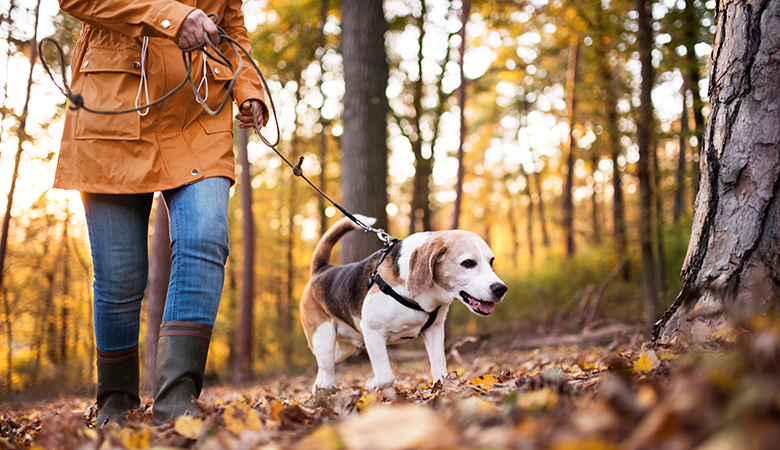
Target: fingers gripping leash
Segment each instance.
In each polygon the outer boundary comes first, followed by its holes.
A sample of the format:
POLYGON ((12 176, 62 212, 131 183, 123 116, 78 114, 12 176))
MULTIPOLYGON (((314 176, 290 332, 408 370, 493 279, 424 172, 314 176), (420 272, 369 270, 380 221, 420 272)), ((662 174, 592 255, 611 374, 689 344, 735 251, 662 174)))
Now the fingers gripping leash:
MULTIPOLYGON (((237 41, 228 35, 221 27, 217 26, 219 40, 218 45, 226 41, 237 60, 237 67, 233 68, 233 64, 217 47, 210 39, 207 32, 203 32, 204 42, 197 46, 181 50, 186 73, 185 78, 172 90, 155 100, 142 105, 136 104, 134 108, 118 110, 101 110, 85 105, 83 97, 80 93, 71 91, 65 72, 65 60, 63 48, 51 38, 44 38, 38 44, 39 54, 44 55, 43 49, 46 44, 53 45, 59 56, 59 61, 62 77, 62 86, 58 84, 45 58, 41 56, 41 62, 50 79, 71 104, 69 108, 73 110, 81 109, 96 114, 116 115, 143 111, 164 101, 187 84, 191 87, 197 101, 209 115, 218 115, 231 99, 232 92, 244 63, 244 57, 248 60, 259 77, 266 94, 276 131, 276 137, 273 143, 260 132, 260 125, 257 120, 258 111, 254 102, 252 102, 252 113, 254 130, 264 144, 271 148, 292 170, 294 174, 305 181, 343 214, 366 232, 373 232, 386 246, 397 240, 380 228, 374 228, 363 223, 342 206, 333 200, 303 174, 302 165, 305 157, 299 156, 298 163, 294 165, 277 150, 281 136, 276 108, 267 82, 262 72, 251 56, 250 52, 237 41), (204 58, 208 58, 222 65, 233 69, 234 74, 226 86, 227 92, 215 110, 211 109, 200 94, 200 84, 196 85, 193 75, 194 55, 201 50, 204 58)), ((207 14, 216 25, 219 21, 219 16, 214 13, 207 14)))

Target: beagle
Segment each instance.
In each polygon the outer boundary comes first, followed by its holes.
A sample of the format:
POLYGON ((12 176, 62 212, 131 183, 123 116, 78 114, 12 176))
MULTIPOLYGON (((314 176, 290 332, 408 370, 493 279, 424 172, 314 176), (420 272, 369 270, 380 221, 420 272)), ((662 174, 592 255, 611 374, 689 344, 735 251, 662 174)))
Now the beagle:
MULTIPOLYGON (((451 303, 457 299, 478 315, 487 316, 495 310, 495 304, 503 299, 507 288, 492 269, 494 255, 486 243, 475 233, 458 230, 416 233, 373 254, 360 262, 339 266, 329 265, 332 248, 345 233, 359 227, 345 217, 329 228, 316 247, 310 264, 311 277, 303 292, 300 309, 304 332, 318 365, 318 371, 313 390, 335 387, 335 363, 344 360, 358 347, 366 346, 374 376, 366 382, 366 390, 389 388, 393 385, 395 378, 390 365, 386 346, 422 335, 429 358, 433 380, 438 381, 447 375, 444 342, 444 323, 451 303)), ((375 219, 359 216, 359 220, 369 225, 375 224, 375 219)))

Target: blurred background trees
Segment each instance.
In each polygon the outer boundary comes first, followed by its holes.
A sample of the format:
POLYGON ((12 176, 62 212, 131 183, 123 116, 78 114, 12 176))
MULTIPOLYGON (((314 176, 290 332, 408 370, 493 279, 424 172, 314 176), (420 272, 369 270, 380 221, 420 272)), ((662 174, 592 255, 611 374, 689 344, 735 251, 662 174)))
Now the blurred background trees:
MULTIPOLYGON (((454 305, 450 317, 451 337, 508 329, 518 332, 560 332, 608 322, 653 323, 682 287, 679 275, 690 231, 704 121, 708 113, 706 67, 715 27, 714 0, 538 0, 500 1, 388 0, 384 1, 248 0, 243 4, 254 56, 265 73, 278 108, 282 139, 279 150, 293 161, 303 154, 305 174, 355 213, 378 216, 389 233, 400 238, 412 232, 450 228, 453 223, 484 236, 496 253, 496 269, 509 286, 509 296, 493 316, 479 319, 454 305), (648 270, 655 273, 654 281, 642 282, 648 270)), ((64 101, 38 65, 34 67, 30 116, 21 134, 26 74, 30 71, 29 58, 34 2, 17 0, 0 7, 3 100, 0 136, 2 193, 9 190, 15 150, 22 148, 19 182, 10 217, 8 246, 0 295, 0 394, 48 387, 75 389, 91 386, 93 358, 89 249, 78 194, 50 190, 64 101)), ((271 150, 250 134, 230 206, 231 250, 222 305, 215 329, 208 370, 215 379, 227 382, 314 366, 299 323, 298 302, 308 276, 309 258, 319 236, 341 214, 293 175, 271 150)), ((56 2, 43 1, 39 35, 51 35, 70 52, 80 27, 77 21, 57 13, 56 2)), ((152 340, 153 313, 143 327, 142 346, 152 340)), ((353 260, 369 250, 351 251, 349 242, 340 260, 353 260)), ((353 233, 367 245, 380 246, 373 234, 353 233)))

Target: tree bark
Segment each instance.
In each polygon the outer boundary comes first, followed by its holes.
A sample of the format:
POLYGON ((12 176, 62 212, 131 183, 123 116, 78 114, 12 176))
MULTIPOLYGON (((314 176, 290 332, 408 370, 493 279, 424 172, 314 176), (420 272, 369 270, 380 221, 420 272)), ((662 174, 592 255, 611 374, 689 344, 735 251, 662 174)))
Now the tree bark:
POLYGON ((154 388, 154 377, 156 365, 157 347, 160 326, 162 321, 169 283, 171 270, 172 258, 168 212, 162 195, 159 195, 155 201, 149 270, 147 293, 145 302, 146 314, 146 330, 142 390, 146 392, 152 392, 154 388))
MULTIPOLYGON (((597 183, 594 175, 593 188, 593 192, 591 198, 592 207, 591 212, 591 217, 593 232, 593 240, 596 245, 600 245, 602 232, 599 217, 599 207, 596 189, 597 183)), ((598 155, 593 155, 591 160, 592 174, 595 175, 598 165, 598 155)))
MULTIPOLYGON (((387 225, 387 141, 386 119, 388 108, 386 93, 388 70, 384 41, 385 23, 382 2, 378 0, 342 0, 342 49, 345 84, 342 147, 342 169, 341 180, 343 196, 343 204, 349 211, 377 218, 375 227, 386 229, 387 225)), ((381 241, 370 233, 350 233, 342 239, 341 262, 346 263, 361 260, 381 247, 381 241)))
POLYGON ((637 138, 639 150, 638 173, 640 197, 640 237, 642 253, 642 272, 643 300, 645 312, 645 324, 649 331, 657 317, 657 301, 655 265, 653 253, 652 236, 652 193, 650 168, 651 136, 653 125, 653 118, 651 96, 654 75, 651 58, 652 44, 652 29, 650 9, 650 5, 647 0, 636 0, 636 5, 638 12, 638 44, 640 57, 642 82, 641 86, 639 114, 637 125, 637 138))
POLYGON ((243 255, 239 326, 237 343, 236 362, 234 374, 234 383, 239 384, 252 380, 253 309, 254 293, 255 228, 254 223, 250 165, 248 159, 247 149, 248 141, 248 129, 239 129, 238 138, 238 157, 241 168, 240 181, 239 185, 241 194, 242 224, 243 235, 242 240, 242 251, 243 255))
POLYGON ((571 39, 569 50, 569 58, 567 80, 567 109, 569 117, 569 145, 566 163, 567 170, 563 196, 563 223, 565 243, 565 251, 567 257, 572 257, 576 251, 575 245, 573 224, 574 212, 573 196, 574 182, 574 174, 575 152, 576 144, 574 136, 576 111, 576 92, 575 87, 578 81, 578 72, 579 46, 578 37, 576 36, 571 39))
POLYGON ((548 250, 550 245, 549 236, 547 228, 545 211, 544 206, 542 195, 542 190, 541 177, 539 172, 534 172, 534 176, 538 195, 538 209, 542 235, 543 242, 543 246, 548 250))
POLYGON ((717 2, 717 27, 709 71, 711 107, 702 157, 700 190, 697 198, 688 250, 682 270, 683 288, 670 308, 654 327, 653 342, 706 341, 712 332, 726 328, 729 319, 738 320, 777 306, 780 289, 780 189, 780 92, 777 88, 777 80, 780 75, 780 61, 775 56, 780 49, 777 31, 780 27, 780 0, 754 1, 717 2))
POLYGON ((6 392, 13 393, 12 372, 13 374, 13 330, 11 316, 11 310, 10 303, 8 300, 8 293, 6 289, 0 290, 0 295, 2 295, 5 315, 6 335, 7 354, 6 355, 7 370, 6 375, 6 392))
POLYGON ((522 166, 520 166, 520 171, 526 182, 525 193, 528 197, 529 201, 527 212, 527 231, 528 247, 530 263, 533 264, 534 260, 534 247, 533 224, 533 216, 534 204, 531 186, 531 178, 522 166))
POLYGON ((459 60, 460 86, 458 90, 459 116, 460 121, 459 144, 457 152, 458 167, 455 187, 456 197, 454 206, 451 229, 457 229, 460 224, 460 220, 463 192, 463 186, 465 174, 464 161, 464 146, 467 128, 465 120, 466 79, 464 69, 464 60, 466 35, 465 30, 469 17, 471 4, 470 0, 462 0, 461 19, 461 27, 459 34, 461 39, 459 60))

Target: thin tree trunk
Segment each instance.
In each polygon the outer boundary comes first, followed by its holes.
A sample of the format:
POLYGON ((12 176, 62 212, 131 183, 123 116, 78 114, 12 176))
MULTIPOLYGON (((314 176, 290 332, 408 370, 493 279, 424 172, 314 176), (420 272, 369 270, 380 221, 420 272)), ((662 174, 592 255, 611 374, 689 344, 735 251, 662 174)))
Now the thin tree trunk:
POLYGON ((687 141, 690 135, 688 112, 686 104, 686 100, 688 88, 687 77, 684 78, 682 90, 683 102, 683 106, 680 118, 679 150, 676 174, 676 184, 674 198, 674 203, 673 218, 675 223, 679 223, 686 209, 685 204, 686 180, 687 164, 686 160, 687 152, 687 141))
POLYGON ((533 224, 533 218, 534 204, 531 186, 531 178, 522 166, 520 166, 520 171, 526 182, 525 193, 529 200, 527 212, 527 234, 529 258, 532 265, 534 261, 534 247, 533 224))
POLYGON ((424 141, 421 124, 424 112, 422 102, 424 84, 423 79, 423 44, 425 36, 425 25, 427 17, 427 8, 426 1, 421 1, 421 14, 417 21, 418 29, 418 47, 417 60, 418 78, 415 83, 413 104, 414 114, 413 122, 414 132, 411 138, 411 145, 414 157, 415 171, 412 183, 412 198, 410 212, 409 236, 419 230, 416 222, 420 222, 419 231, 431 231, 431 214, 429 196, 430 191, 429 185, 432 172, 431 157, 424 157, 422 151, 424 141))
POLYGON ((538 195, 538 204, 539 218, 541 226, 542 235, 543 243, 545 249, 549 249, 550 245, 549 237, 547 229, 546 218, 543 199, 542 196, 542 190, 541 177, 539 172, 534 172, 534 176, 536 184, 538 195))
MULTIPOLYGON (((342 171, 341 176, 343 204, 349 211, 377 218, 375 227, 387 229, 387 133, 386 124, 388 108, 386 93, 388 74, 384 37, 386 26, 382 4, 378 1, 342 0, 342 26, 341 47, 343 59, 345 84, 342 147, 342 171)), ((349 233, 342 239, 340 257, 342 264, 361 260, 381 247, 381 241, 372 233, 349 233)))
POLYGON ((60 258, 62 263, 62 282, 60 318, 59 353, 62 367, 66 364, 68 359, 68 355, 67 340, 69 327, 68 323, 70 319, 70 291, 69 287, 70 283, 70 251, 68 243, 70 213, 68 210, 68 203, 66 200, 66 216, 63 224, 62 245, 60 258))
MULTIPOLYGON (((600 245, 601 243, 601 236, 602 232, 599 219, 599 212, 597 195, 596 190, 596 184, 595 177, 593 177, 593 193, 591 197, 592 205, 591 211, 592 215, 591 218, 593 230, 593 240, 595 244, 600 245)), ((598 157, 593 156, 591 165, 592 167, 592 173, 595 174, 598 166, 598 157)))
POLYGON ((461 27, 459 34, 461 39, 460 46, 460 58, 459 62, 460 84, 458 91, 459 115, 460 122, 459 145, 457 152, 458 167, 455 187, 456 197, 454 204, 453 218, 451 228, 455 229, 459 228, 462 203, 464 176, 465 178, 464 157, 464 146, 467 128, 465 120, 466 79, 464 69, 464 60, 466 35, 465 30, 469 19, 471 2, 468 0, 462 0, 461 19, 461 27))
MULTIPOLYGON (((325 71, 324 66, 324 58, 326 51, 326 44, 325 26, 327 19, 329 0, 321 0, 320 4, 319 41, 319 45, 321 52, 319 59, 320 71, 320 76, 318 80, 318 88, 323 101, 319 109, 319 115, 318 122, 321 128, 319 135, 318 152, 320 168, 320 188, 325 192, 327 191, 326 186, 327 177, 326 172, 327 146, 327 138, 325 130, 326 125, 323 113, 325 94, 323 88, 323 83, 325 71)), ((327 220, 325 200, 323 196, 317 196, 318 200, 319 226, 319 236, 322 237, 327 229, 327 220)))
MULTIPOLYGON (((700 68, 698 59, 695 53, 695 46, 698 41, 697 37, 698 31, 701 26, 697 18, 696 9, 693 0, 685 0, 685 23, 684 28, 687 65, 687 78, 689 82, 693 100, 693 111, 695 127, 694 133, 698 141, 698 146, 696 154, 701 158, 704 144, 705 123, 703 114, 704 102, 702 101, 699 89, 700 75, 700 68)), ((701 161, 697 164, 694 160, 693 169, 693 186, 694 192, 693 197, 694 201, 699 188, 700 168, 701 161)))
POLYGON ((652 138, 650 147, 653 164, 653 184, 652 182, 655 203, 654 210, 655 251, 657 293, 658 299, 662 299, 666 291, 666 282, 663 269, 665 259, 664 232, 664 212, 663 197, 660 186, 660 182, 661 178, 660 174, 658 148, 654 144, 652 138))
POLYGON ((8 347, 6 357, 7 362, 6 383, 6 392, 13 393, 13 385, 12 381, 13 367, 13 335, 10 304, 8 300, 8 293, 6 289, 2 289, 2 294, 5 313, 6 337, 6 342, 8 347))
POLYGON ((151 249, 147 293, 145 302, 146 316, 146 331, 142 391, 147 392, 152 392, 154 388, 154 377, 156 366, 157 347, 160 327, 164 311, 170 278, 172 257, 168 211, 162 195, 158 195, 155 201, 155 206, 153 220, 153 233, 151 243, 151 249))
POLYGON ((777 150, 780 146, 778 106, 780 99, 777 83, 780 73, 780 61, 775 57, 780 46, 774 36, 780 0, 752 1, 717 2, 717 27, 709 70, 711 110, 703 153, 700 190, 697 197, 688 252, 682 269, 683 287, 676 300, 654 327, 653 340, 658 343, 673 343, 679 341, 707 341, 713 332, 724 329, 730 323, 738 323, 773 308, 776 314, 780 289, 780 156, 777 150))
POLYGON ((578 70, 579 48, 578 37, 574 36, 571 40, 569 48, 569 61, 567 79, 567 107, 569 118, 569 145, 566 163, 567 168, 565 185, 563 195, 563 224, 565 239, 565 251, 567 257, 572 257, 576 251, 575 247, 573 223, 574 213, 573 195, 574 183, 574 174, 575 152, 576 144, 574 136, 576 111, 576 92, 575 88, 578 81, 578 70))
POLYGON ((653 69, 651 60, 652 40, 652 28, 649 10, 650 4, 645 0, 636 0, 636 6, 639 14, 638 21, 639 26, 638 37, 642 80, 640 97, 641 101, 637 126, 637 137, 639 149, 638 174, 640 194, 640 219, 639 223, 642 254, 642 274, 643 300, 646 318, 645 323, 648 331, 657 318, 655 268, 652 241, 652 201, 650 165, 652 114, 651 93, 653 81, 653 69))
POLYGON ((17 129, 17 139, 18 143, 14 161, 14 166, 12 174, 11 184, 7 198, 7 202, 0 239, 0 290, 2 290, 4 285, 5 261, 7 250, 11 213, 21 157, 23 150, 23 144, 27 141, 26 136, 26 124, 28 116, 29 106, 33 81, 33 74, 37 57, 37 31, 39 20, 40 0, 37 1, 35 12, 35 19, 33 36, 29 43, 30 50, 29 59, 29 66, 30 66, 27 83, 25 100, 17 129))
POLYGON ((252 370, 253 318, 255 243, 255 237, 250 167, 247 154, 248 136, 248 129, 239 129, 238 144, 239 163, 241 167, 240 182, 243 236, 242 241, 243 258, 239 326, 236 359, 236 369, 234 373, 234 383, 239 384, 249 381, 253 376, 252 370))

